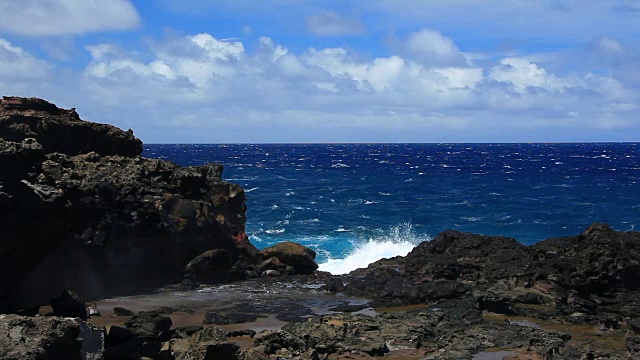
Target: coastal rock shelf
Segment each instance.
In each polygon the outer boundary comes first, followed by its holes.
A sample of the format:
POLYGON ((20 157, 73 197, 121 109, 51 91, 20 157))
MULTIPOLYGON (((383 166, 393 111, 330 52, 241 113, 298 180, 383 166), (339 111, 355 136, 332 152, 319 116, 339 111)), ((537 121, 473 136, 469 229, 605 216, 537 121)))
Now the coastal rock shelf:
POLYGON ((0 311, 5 312, 45 304, 64 288, 71 288, 89 299, 119 294, 139 293, 182 280, 185 266, 194 258, 207 250, 224 249, 235 259, 254 256, 257 251, 249 242, 245 232, 245 191, 239 186, 222 180, 222 164, 183 168, 171 162, 141 158, 142 143, 129 131, 81 120, 75 110, 63 110, 41 99, 5 97, 0 101, 0 226, 2 230, 0 288, 0 311))

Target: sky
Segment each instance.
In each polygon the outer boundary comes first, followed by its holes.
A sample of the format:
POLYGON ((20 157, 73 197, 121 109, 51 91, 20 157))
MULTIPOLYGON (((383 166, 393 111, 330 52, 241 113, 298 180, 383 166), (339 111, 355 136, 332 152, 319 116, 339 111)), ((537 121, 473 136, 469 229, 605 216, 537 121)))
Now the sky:
POLYGON ((146 143, 393 142, 529 142, 640 141, 640 0, 172 0, 0 0, 0 95, 40 97, 66 108, 76 108, 83 119, 129 128, 146 143))

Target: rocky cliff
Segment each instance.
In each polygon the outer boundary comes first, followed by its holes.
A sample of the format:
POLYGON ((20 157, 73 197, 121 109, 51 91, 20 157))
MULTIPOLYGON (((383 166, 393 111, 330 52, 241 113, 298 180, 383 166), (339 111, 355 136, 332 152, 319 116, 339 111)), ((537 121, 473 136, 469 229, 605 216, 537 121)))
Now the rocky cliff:
POLYGON ((4 97, 0 101, 0 251, 2 266, 0 276, 0 312, 46 303, 64 287, 73 288, 88 299, 117 294, 142 292, 166 284, 182 281, 185 265, 206 250, 225 249, 235 259, 254 256, 257 251, 249 242, 245 233, 245 197, 242 187, 222 180, 222 165, 216 164, 184 168, 166 161, 141 158, 142 142, 130 131, 124 131, 115 127, 81 120, 74 109, 66 110, 40 99, 30 98, 4 97))

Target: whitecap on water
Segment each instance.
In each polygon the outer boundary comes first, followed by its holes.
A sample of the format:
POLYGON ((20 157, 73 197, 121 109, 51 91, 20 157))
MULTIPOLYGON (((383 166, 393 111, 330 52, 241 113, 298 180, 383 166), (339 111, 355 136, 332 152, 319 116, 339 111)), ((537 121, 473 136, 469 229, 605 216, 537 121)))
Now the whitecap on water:
POLYGON ((269 229, 265 231, 265 233, 270 234, 281 234, 285 232, 285 229, 269 229))
POLYGON ((429 236, 416 234, 413 230, 411 223, 405 223, 398 226, 394 226, 385 233, 377 237, 355 243, 352 251, 343 258, 330 258, 325 262, 319 264, 319 270, 329 272, 335 275, 348 273, 356 269, 366 267, 371 263, 384 258, 407 255, 417 244, 431 239, 429 236))

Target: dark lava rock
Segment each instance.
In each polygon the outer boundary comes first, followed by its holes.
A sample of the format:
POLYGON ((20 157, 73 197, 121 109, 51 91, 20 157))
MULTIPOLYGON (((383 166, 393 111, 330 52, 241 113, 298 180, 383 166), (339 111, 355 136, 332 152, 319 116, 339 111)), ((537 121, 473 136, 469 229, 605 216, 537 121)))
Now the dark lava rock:
POLYGON ((229 331, 227 334, 228 337, 233 337, 248 336, 252 338, 256 335, 256 331, 246 329, 248 330, 237 330, 229 331))
POLYGON ((225 325, 230 324, 236 324, 256 321, 259 316, 252 314, 236 313, 220 314, 216 312, 209 312, 205 314, 205 319, 203 320, 203 324, 225 325))
POLYGON ((285 348, 295 353, 296 352, 298 353, 306 351, 307 345, 304 340, 284 330, 279 330, 277 331, 264 331, 254 336, 254 344, 264 346, 265 354, 269 355, 274 354, 279 350, 285 348))
POLYGON ((492 237, 454 231, 445 231, 431 241, 424 242, 415 247, 407 256, 381 260, 370 265, 365 269, 359 269, 343 277, 342 281, 348 284, 343 292, 354 295, 374 298, 374 304, 381 306, 390 306, 431 302, 443 299, 453 299, 465 296, 473 289, 482 290, 497 287, 509 287, 511 283, 525 282, 533 276, 531 268, 533 260, 526 247, 513 239, 502 237, 492 237))
POLYGON ((106 332, 105 341, 105 347, 111 347, 119 345, 123 343, 136 336, 131 330, 118 326, 110 326, 106 332))
POLYGON ((144 344, 144 339, 140 337, 133 337, 117 345, 105 348, 104 355, 105 360, 135 359, 139 359, 141 350, 144 344))
POLYGON ((78 338, 80 334, 80 327, 74 320, 55 317, 26 317, 15 315, 0 315, 0 358, 10 360, 68 359, 73 360, 82 358, 81 352, 82 344, 78 338))
POLYGON ((546 240, 531 246, 525 246, 510 238, 495 236, 486 236, 446 230, 431 241, 421 243, 406 256, 381 260, 341 277, 339 282, 346 284, 344 290, 337 286, 326 286, 325 289, 373 299, 372 304, 376 306, 390 306, 436 302, 448 299, 461 299, 472 295, 482 299, 477 305, 483 310, 510 315, 522 313, 545 319, 559 317, 576 324, 607 325, 601 314, 616 314, 615 319, 636 316, 640 309, 640 232, 617 232, 605 224, 593 224, 580 235, 546 240), (534 305, 519 309, 508 303, 534 305))
POLYGON ((82 154, 94 151, 101 155, 119 155, 131 157, 140 155, 143 149, 141 141, 134 137, 132 130, 125 131, 110 125, 90 122, 81 120, 75 109, 68 110, 62 109, 42 99, 32 98, 9 97, 5 96, 0 101, 0 137, 8 141, 20 142, 27 138, 34 138, 42 145, 47 153, 57 152, 72 155, 82 154))
POLYGON ((134 312, 123 307, 114 307, 113 310, 113 317, 126 316, 134 316, 135 314, 134 312))
POLYGON ((538 261, 537 265, 541 268, 541 272, 551 277, 558 286, 568 289, 575 290, 580 294, 591 294, 602 295, 607 292, 640 289, 640 232, 621 232, 615 231, 607 224, 596 223, 592 225, 579 235, 561 238, 550 239, 537 243, 531 247, 538 261))
POLYGON ((290 242, 283 242, 260 251, 260 255, 265 259, 276 258, 283 264, 291 266, 295 274, 311 274, 319 267, 315 261, 316 254, 313 250, 296 243, 290 242))
POLYGON ((133 317, 125 323, 126 327, 138 336, 148 338, 155 338, 162 332, 169 331, 172 325, 172 320, 168 317, 156 312, 140 312, 139 314, 133 317))
POLYGON ((80 120, 75 110, 64 110, 42 100, 11 97, 0 99, 0 223, 3 233, 0 252, 0 314, 45 303, 65 288, 73 288, 88 299, 143 292, 183 280, 185 266, 197 256, 208 250, 225 249, 235 258, 250 263, 257 253, 245 234, 245 196, 242 187, 222 181, 222 164, 212 164, 184 168, 170 162, 139 157, 143 146, 130 131, 122 131, 114 127, 80 120))
POLYGON ((216 326, 211 326, 213 327, 208 327, 203 330, 198 332, 194 334, 197 343, 202 344, 215 343, 222 342, 227 340, 227 333, 220 328, 216 326))
POLYGON ((527 272, 531 262, 527 249, 515 239, 497 236, 486 236, 456 231, 444 231, 431 241, 424 242, 415 247, 406 257, 405 271, 419 281, 429 281, 441 279, 462 281, 479 285, 486 285, 495 280, 514 277, 527 272))
POLYGON ((445 333, 437 339, 436 344, 438 350, 432 359, 472 359, 473 355, 491 348, 526 348, 530 355, 523 358, 565 359, 562 355, 563 351, 571 337, 563 333, 543 330, 525 326, 501 324, 484 324, 467 328, 460 331, 445 333))
POLYGON ((196 333, 204 329, 204 326, 194 325, 187 326, 179 327, 162 332, 158 335, 158 340, 162 342, 168 341, 172 339, 185 339, 190 337, 196 333))
MULTIPOLYGON (((233 250, 221 249, 207 251, 198 256, 188 263, 185 269, 185 278, 195 283, 215 284, 227 282, 233 280, 240 280, 231 278, 230 272, 236 260, 236 255, 233 250)), ((186 283, 184 287, 189 287, 186 283)))
POLYGON ((212 326, 197 332, 187 338, 175 338, 165 343, 159 354, 159 359, 229 359, 233 360, 238 359, 239 351, 239 345, 228 341, 226 332, 216 326, 212 326))
POLYGON ((66 317, 76 317, 87 321, 88 316, 85 302, 80 299, 77 293, 71 290, 65 289, 59 296, 50 300, 51 305, 55 316, 66 317))
POLYGON ((207 345, 205 349, 205 353, 204 360, 235 360, 239 359, 239 353, 240 347, 238 344, 226 342, 227 343, 222 343, 207 345))
POLYGON ((486 311, 499 314, 508 315, 512 316, 517 314, 511 307, 512 304, 510 299, 500 297, 482 296, 477 300, 477 306, 480 311, 486 311))

